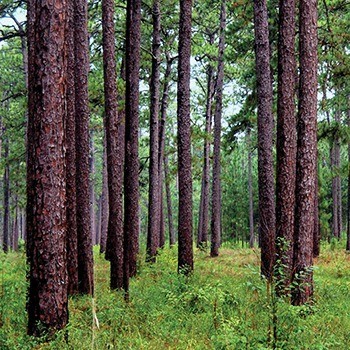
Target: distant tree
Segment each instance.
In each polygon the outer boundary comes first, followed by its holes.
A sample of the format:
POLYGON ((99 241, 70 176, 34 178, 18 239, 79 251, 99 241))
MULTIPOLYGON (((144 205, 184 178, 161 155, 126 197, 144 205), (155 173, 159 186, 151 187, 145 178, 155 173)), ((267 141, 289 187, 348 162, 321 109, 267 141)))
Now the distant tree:
POLYGON ((28 152, 27 175, 27 252, 29 267, 29 287, 27 308, 28 312, 28 331, 30 335, 40 336, 46 333, 51 334, 65 326, 68 320, 67 277, 66 252, 66 189, 64 123, 66 111, 65 96, 66 86, 67 64, 65 57, 67 50, 66 34, 67 22, 67 2, 63 0, 54 2, 31 0, 28 3, 29 82, 28 101, 28 152))
MULTIPOLYGON (((123 287, 123 263, 124 259, 123 218, 122 195, 122 185, 123 157, 121 153, 122 149, 121 144, 123 141, 119 136, 119 132, 121 120, 118 111, 117 77, 116 70, 115 45, 114 12, 114 0, 102 0, 102 7, 103 48, 104 76, 105 112, 106 146, 107 150, 106 154, 108 182, 108 191, 105 187, 103 190, 104 195, 108 194, 109 203, 108 226, 108 258, 111 264, 110 275, 111 273, 110 283, 111 289, 119 289, 123 287)), ((103 242, 105 245, 105 237, 103 242)))
POLYGON ((159 108, 160 86, 160 56, 161 34, 161 25, 160 0, 153 0, 152 17, 153 22, 152 45, 152 68, 150 84, 150 155, 149 178, 149 197, 148 220, 147 245, 147 261, 151 262, 155 262, 156 258, 157 250, 159 246, 160 230, 160 212, 161 208, 160 203, 162 199, 160 195, 161 191, 161 183, 159 182, 160 176, 159 169, 159 108))
POLYGON ((124 184, 124 290, 128 293, 129 285, 129 278, 136 274, 137 257, 138 251, 139 221, 139 168, 138 145, 139 121, 139 79, 140 57, 141 0, 127 0, 126 46, 126 89, 125 112, 125 161, 124 184))
POLYGON ((259 193, 259 235, 261 250, 261 272, 267 279, 271 280, 275 256, 275 200, 273 156, 272 152, 273 142, 273 131, 274 125, 273 121, 272 104, 273 100, 270 63, 270 55, 268 17, 266 0, 255 0, 254 5, 255 41, 256 63, 257 93, 258 113, 258 171, 259 193))
POLYGON ((277 113, 277 154, 276 201, 276 250, 277 258, 283 271, 282 276, 283 280, 278 285, 282 294, 290 284, 292 275, 294 231, 295 191, 296 163, 296 151, 297 145, 295 103, 295 82, 296 72, 295 49, 295 0, 281 0, 279 8, 279 29, 278 52, 278 90, 277 113))
POLYGON ((180 0, 179 44, 178 48, 179 52, 178 65, 177 114, 178 133, 177 137, 178 145, 178 167, 179 199, 178 238, 179 245, 178 250, 178 267, 179 271, 187 274, 193 270, 192 211, 192 182, 191 159, 191 127, 190 104, 190 80, 191 36, 192 0, 180 0))
POLYGON ((315 204, 315 182, 317 163, 317 54, 317 0, 301 0, 299 11, 299 31, 300 35, 299 42, 300 72, 298 116, 297 132, 298 130, 297 152, 296 195, 295 230, 295 237, 293 271, 294 272, 293 279, 296 283, 296 287, 292 292, 292 303, 295 305, 300 305, 309 301, 313 291, 313 276, 312 269, 314 224, 315 204))
POLYGON ((10 225, 10 178, 9 155, 9 140, 6 138, 4 141, 4 155, 5 165, 3 179, 3 209, 4 207, 3 216, 3 250, 6 254, 10 250, 11 246, 10 225))
POLYGON ((225 39, 226 17, 226 0, 221 0, 220 21, 220 30, 218 60, 217 76, 215 90, 216 94, 215 99, 214 126, 214 139, 213 162, 212 196, 211 234, 211 250, 210 255, 213 257, 218 256, 221 242, 221 195, 221 131, 222 107, 224 75, 224 61, 225 39))
MULTIPOLYGON (((347 235, 346 250, 349 251, 350 251, 350 142, 348 142, 348 164, 349 162, 348 169, 348 185, 347 183, 348 187, 347 200, 348 200, 347 207, 347 235)), ((347 119, 348 127, 350 127, 350 106, 349 104, 347 111, 347 119)), ((348 98, 348 102, 350 105, 350 95, 348 98)))

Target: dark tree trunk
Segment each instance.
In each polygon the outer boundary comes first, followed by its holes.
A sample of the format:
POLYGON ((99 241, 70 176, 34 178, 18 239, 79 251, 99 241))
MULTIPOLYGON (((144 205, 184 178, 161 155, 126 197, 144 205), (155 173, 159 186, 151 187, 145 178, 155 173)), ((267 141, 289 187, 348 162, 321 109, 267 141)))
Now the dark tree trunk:
POLYGON ((129 287, 129 277, 136 275, 137 257, 139 246, 138 242, 139 230, 139 168, 138 145, 139 119, 139 79, 140 57, 140 35, 141 13, 141 0, 127 0, 127 7, 126 42, 126 98, 125 105, 126 109, 125 120, 125 160, 124 183, 124 285, 124 289, 127 294, 129 287))
MULTIPOLYGON (((207 98, 206 102, 205 125, 204 155, 203 160, 202 186, 201 193, 199 214, 198 229, 197 243, 198 247, 206 247, 208 239, 209 219, 209 212, 210 190, 210 140, 212 117, 212 106, 214 90, 214 73, 213 68, 211 64, 209 64, 207 72, 207 98)), ((210 39, 210 43, 213 44, 214 35, 210 39)))
POLYGON ((175 232, 173 223, 172 204, 171 198, 170 183, 169 167, 168 162, 168 157, 164 156, 164 168, 165 184, 166 190, 167 210, 168 225, 169 231, 169 241, 170 247, 174 245, 175 245, 176 241, 175 232))
POLYGON ((280 0, 279 29, 278 56, 278 91, 277 114, 277 158, 276 203, 276 253, 277 261, 282 270, 282 274, 276 278, 283 279, 278 285, 281 294, 286 293, 286 288, 290 285, 292 274, 294 230, 295 198, 296 160, 297 139, 296 130, 295 99, 295 78, 296 72, 295 49, 295 0, 280 0))
POLYGON ((179 242, 178 253, 178 270, 186 274, 190 273, 193 269, 192 224, 192 183, 191 160, 191 127, 190 104, 190 82, 191 34, 192 10, 192 0, 180 0, 179 44, 178 79, 177 112, 178 133, 177 137, 178 145, 178 166, 179 198, 178 239, 179 242))
POLYGON ((4 202, 3 203, 4 210, 3 227, 3 250, 6 254, 8 252, 11 246, 10 241, 10 202, 9 204, 10 196, 10 180, 9 173, 10 175, 9 162, 9 142, 7 136, 4 141, 4 155, 5 163, 3 179, 4 202))
POLYGON ((109 207, 109 215, 107 239, 108 245, 108 252, 107 256, 111 263, 110 276, 110 285, 111 289, 121 289, 123 286, 123 262, 124 258, 123 237, 123 219, 122 196, 122 179, 123 164, 121 150, 121 146, 122 140, 119 134, 120 122, 120 116, 118 116, 116 62, 115 55, 114 0, 103 0, 102 4, 103 46, 104 78, 105 108, 105 115, 107 154, 108 187, 109 207))
POLYGON ((313 291, 313 274, 311 269, 313 253, 313 242, 315 206, 315 186, 317 151, 317 0, 300 0, 300 10, 299 29, 300 35, 299 44, 300 66, 299 100, 298 125, 296 191, 295 235, 293 277, 294 281, 297 282, 297 286, 292 292, 292 302, 295 306, 303 304, 309 300, 313 291))
MULTIPOLYGON (((14 198, 14 204, 13 202, 14 208, 14 214, 12 228, 12 247, 13 251, 18 251, 19 231, 19 213, 18 202, 18 198, 17 193, 14 198)), ((16 187, 18 187, 18 183, 16 181, 16 187)))
POLYGON ((75 0, 74 24, 75 60, 75 104, 76 126, 76 199, 78 249, 78 266, 79 292, 83 294, 94 294, 93 268, 92 239, 90 201, 90 195, 89 190, 90 186, 89 175, 89 116, 88 95, 89 49, 87 25, 87 0, 75 0))
MULTIPOLYGON (((163 167, 165 159, 165 128, 166 122, 169 92, 171 69, 174 58, 170 57, 169 53, 166 53, 166 70, 164 75, 163 90, 160 112, 161 116, 159 128, 159 147, 158 168, 160 188, 160 216, 159 244, 160 247, 163 247, 165 243, 165 222, 164 215, 163 186, 164 175, 163 174, 163 167)), ((166 196, 168 196, 167 187, 166 190, 166 196)), ((167 179, 164 180, 167 181, 167 179)), ((167 184, 164 185, 167 186, 167 184)))
POLYGON ((248 181, 249 203, 249 225, 250 235, 249 244, 250 248, 253 248, 255 243, 254 226, 254 210, 253 193, 253 189, 252 168, 252 156, 251 135, 251 131, 248 127, 247 134, 248 158, 248 181))
POLYGON ((271 280, 275 258, 275 197, 273 156, 272 152, 273 144, 273 127, 272 101, 273 103, 270 63, 269 32, 268 27, 268 18, 266 0, 255 0, 254 5, 255 39, 256 61, 257 85, 258 107, 258 172, 259 194, 259 237, 261 245, 261 272, 267 279, 271 280))
POLYGON ((29 265, 29 286, 27 307, 28 313, 28 331, 30 335, 40 336, 46 333, 51 334, 65 326, 68 321, 66 247, 66 188, 64 132, 66 79, 66 57, 67 45, 65 34, 67 23, 66 9, 67 5, 65 0, 55 2, 31 0, 28 3, 29 82, 28 101, 28 138, 27 189, 27 230, 28 238, 27 253, 29 265))
POLYGON ((160 50, 161 38, 160 34, 161 28, 161 23, 160 4, 159 0, 153 0, 152 16, 153 20, 152 67, 152 72, 150 86, 150 96, 151 100, 150 107, 150 155, 149 178, 149 198, 147 248, 146 260, 150 262, 155 262, 160 239, 160 218, 161 184, 159 181, 160 176, 159 169, 159 98, 160 94, 159 90, 160 84, 160 50))
POLYGON ((91 132, 90 139, 90 144, 89 148, 90 152, 89 159, 89 164, 90 182, 89 187, 90 207, 91 229, 92 244, 95 245, 96 243, 96 233, 95 229, 96 225, 96 218, 95 207, 96 203, 95 190, 94 182, 95 174, 95 162, 94 155, 95 151, 94 147, 93 132, 91 132))
POLYGON ((102 186, 101 205, 101 226, 100 231, 101 229, 100 242, 100 253, 102 254, 106 252, 106 246, 108 226, 109 214, 109 204, 108 187, 108 183, 107 160, 107 152, 106 135, 104 138, 103 162, 102 186))
POLYGON ((74 26, 74 9, 73 0, 68 0, 67 3, 68 28, 67 33, 67 83, 66 98, 67 108, 65 124, 66 152, 66 201, 67 229, 67 260, 68 282, 68 295, 78 294, 78 250, 76 204, 76 162, 75 125, 75 78, 74 67, 75 63, 74 44, 74 32, 72 29, 74 26))
POLYGON ((97 245, 100 245, 101 231, 101 220, 102 198, 102 194, 98 197, 97 204, 96 220, 95 224, 96 240, 95 244, 97 245))
POLYGON ((226 17, 226 0, 222 0, 221 4, 220 23, 220 34, 219 43, 218 62, 216 86, 216 91, 214 121, 214 138, 213 161, 212 199, 211 232, 211 250, 210 255, 214 257, 219 255, 219 249, 221 242, 221 128, 222 108, 224 73, 224 59, 225 39, 226 17))
POLYGON ((319 195, 318 172, 318 160, 316 163, 315 189, 315 202, 314 219, 314 223, 313 244, 313 257, 318 257, 320 254, 320 244, 321 236, 320 229, 319 208, 319 201, 318 199, 319 195))

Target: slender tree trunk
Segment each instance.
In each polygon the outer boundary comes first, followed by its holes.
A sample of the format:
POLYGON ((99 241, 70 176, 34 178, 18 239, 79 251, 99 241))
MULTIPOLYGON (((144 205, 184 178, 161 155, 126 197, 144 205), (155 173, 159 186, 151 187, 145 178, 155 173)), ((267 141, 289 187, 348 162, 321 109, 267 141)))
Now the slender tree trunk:
POLYGON ((10 242, 10 202, 9 204, 10 196, 10 180, 9 173, 10 175, 9 161, 8 156, 9 158, 9 141, 6 136, 4 143, 4 155, 5 163, 3 181, 4 200, 3 204, 4 208, 3 229, 3 250, 6 254, 9 250, 11 245, 10 242))
POLYGON ((140 39, 141 9, 141 0, 127 0, 127 7, 126 44, 126 99, 125 104, 126 108, 125 121, 125 161, 124 184, 124 286, 123 286, 128 298, 129 278, 136 275, 137 257, 139 246, 138 242, 139 230, 139 214, 140 210, 139 203, 139 168, 138 145, 139 119, 139 79, 140 57, 140 39))
POLYGON ((95 190, 94 182, 95 174, 95 160, 94 155, 95 151, 94 147, 93 132, 91 132, 90 139, 90 143, 89 150, 90 148, 89 164, 90 182, 89 186, 90 202, 90 210, 91 226, 91 230, 92 244, 95 245, 96 243, 96 229, 95 231, 96 223, 96 214, 95 207, 96 203, 95 190))
POLYGON ((318 174, 317 176, 318 170, 318 160, 316 166, 315 187, 315 199, 314 224, 313 245, 313 257, 318 257, 320 253, 320 242, 321 238, 320 229, 319 208, 319 201, 318 199, 319 195, 319 191, 318 174))
POLYGON ((159 246, 160 216, 161 185, 159 181, 159 139, 159 98, 160 94, 159 90, 160 84, 160 50, 161 38, 160 34, 161 28, 160 0, 153 0, 152 16, 153 20, 152 67, 152 71, 150 87, 151 102, 150 107, 150 156, 149 179, 149 199, 148 222, 147 245, 147 255, 146 260, 150 262, 155 262, 156 258, 157 250, 159 246))
POLYGON ((109 207, 108 184, 107 161, 107 154, 106 135, 104 138, 103 165, 103 171, 102 178, 103 176, 102 184, 101 207, 101 226, 100 231, 101 229, 100 244, 100 253, 102 254, 106 252, 106 246, 108 226, 109 214, 109 207))
POLYGON ((102 4, 103 44, 104 78, 105 108, 105 116, 107 155, 108 188, 109 208, 108 231, 107 236, 108 248, 106 254, 111 263, 110 278, 110 285, 111 289, 121 289, 123 286, 123 270, 124 252, 122 195, 122 184, 123 158, 121 152, 121 145, 123 141, 120 137, 119 132, 121 120, 118 114, 116 63, 115 55, 114 2, 113 0, 103 0, 102 4))
POLYGON ((97 204, 96 222, 95 225, 96 239, 95 243, 96 245, 100 245, 101 231, 101 217, 102 211, 101 213, 102 205, 102 194, 98 197, 97 204))
POLYGON ((79 292, 83 294, 94 294, 93 266, 91 217, 89 187, 90 189, 89 170, 89 116, 88 95, 89 49, 87 25, 87 0, 75 0, 74 24, 75 60, 75 92, 76 138, 76 166, 77 226, 78 248, 78 266, 79 292))
POLYGON ((192 183, 191 160, 191 138, 190 93, 190 78, 191 38, 192 6, 192 0, 180 0, 179 46, 178 77, 177 114, 178 133, 177 137, 178 149, 178 170, 179 194, 178 240, 179 242, 178 255, 178 271, 187 274, 193 270, 192 223, 192 183))
MULTIPOLYGON (((161 102, 161 107, 160 112, 161 116, 159 128, 159 144, 158 171, 159 175, 160 191, 160 215, 161 215, 159 236, 160 248, 165 244, 165 227, 164 212, 163 189, 163 182, 164 178, 163 171, 163 167, 165 159, 165 131, 167 112, 169 93, 170 78, 171 74, 171 69, 174 58, 170 57, 169 53, 166 53, 166 70, 164 76, 163 88, 163 92, 161 102)), ((167 188, 166 190, 166 195, 168 195, 167 188)), ((164 180, 167 181, 167 179, 164 180)))
POLYGON ((67 35, 67 83, 66 98, 67 108, 65 124, 66 154, 66 196, 67 234, 67 260, 68 282, 68 295, 78 294, 78 239, 77 235, 76 184, 76 139, 75 135, 76 131, 75 122, 76 124, 75 105, 75 75, 74 68, 75 64, 74 41, 74 16, 74 7, 73 0, 67 0, 67 14, 68 18, 67 35))
POLYGON ((299 100, 298 123, 297 163, 296 190, 295 236, 293 278, 297 284, 296 288, 292 291, 292 304, 299 305, 306 303, 311 297, 313 290, 313 274, 311 269, 312 265, 313 251, 314 216, 315 214, 315 184, 317 153, 317 0, 301 0, 299 12, 300 16, 299 21, 299 29, 300 35, 299 44, 300 66, 299 100))
POLYGON ((219 249, 221 242, 221 128, 222 106, 224 75, 224 59, 225 39, 226 17, 226 0, 222 0, 221 4, 220 23, 219 54, 218 52, 218 67, 217 71, 215 107, 214 120, 214 139, 213 162, 212 200, 211 231, 211 250, 210 255, 214 257, 219 255, 219 249))
MULTIPOLYGON (((347 237, 346 250, 349 251, 350 251, 350 142, 348 142, 348 164, 349 162, 348 169, 348 182, 347 207, 347 237)), ((347 119, 349 129, 350 127, 350 95, 348 98, 348 103, 349 105, 347 113, 347 119)))
POLYGON ((28 237, 27 252, 29 267, 29 286, 27 307, 28 313, 28 331, 30 335, 40 336, 46 333, 51 334, 65 326, 68 320, 67 276, 66 255, 66 184, 64 130, 67 63, 66 59, 67 45, 66 38, 67 16, 66 12, 67 4, 65 0, 59 0, 54 3, 50 1, 28 0, 29 81, 28 102, 28 142, 27 183, 27 231, 28 237))
MULTIPOLYGON (((209 64, 207 72, 207 93, 205 123, 204 157, 203 160, 202 186, 201 193, 198 228, 198 232, 197 243, 198 247, 206 247, 208 239, 209 219, 209 211, 210 189, 210 140, 212 117, 212 106, 214 91, 214 72, 213 68, 211 64, 209 64)), ((213 44, 214 35, 210 39, 210 43, 213 44)))
POLYGON ((255 243, 254 226, 254 209, 253 194, 253 190, 252 167, 252 163, 251 136, 251 132, 250 128, 248 128, 247 132, 248 160, 248 181, 249 203, 249 223, 250 235, 249 244, 250 248, 253 248, 255 243))
POLYGON ((295 196, 296 162, 297 139, 296 130, 295 99, 295 78, 296 72, 295 49, 295 0, 280 0, 279 31, 278 54, 278 80, 277 125, 277 169, 276 192, 276 252, 278 264, 280 265, 277 271, 282 271, 282 275, 276 278, 283 279, 283 283, 277 285, 280 294, 285 293, 290 284, 292 275, 294 232, 295 196))
POLYGON ((272 101, 273 103, 270 63, 269 32, 268 27, 268 17, 266 0, 255 0, 254 5, 255 40, 257 83, 258 109, 258 172, 259 194, 259 234, 261 246, 261 272, 267 279, 271 280, 275 258, 275 248, 274 244, 275 238, 275 197, 273 156, 272 152, 273 142, 273 126, 272 101))
POLYGON ((176 241, 175 232, 173 223, 172 204, 171 198, 170 183, 169 167, 168 162, 168 157, 164 156, 164 167, 165 185, 166 189, 167 209, 168 226, 169 230, 169 239, 170 247, 174 245, 175 245, 176 241))

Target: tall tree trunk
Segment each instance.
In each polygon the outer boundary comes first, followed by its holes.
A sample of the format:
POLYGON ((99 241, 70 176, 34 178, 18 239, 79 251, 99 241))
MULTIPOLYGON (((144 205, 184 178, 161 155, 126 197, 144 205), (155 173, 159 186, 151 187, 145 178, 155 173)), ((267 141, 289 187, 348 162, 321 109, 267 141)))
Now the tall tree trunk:
POLYGON ((107 161, 107 151, 106 136, 106 132, 104 139, 103 162, 102 186, 101 205, 101 226, 100 231, 101 229, 100 244, 100 253, 102 254, 106 252, 106 246, 108 226, 109 216, 109 207, 108 184, 107 161))
POLYGON ((275 197, 273 156, 272 152, 273 142, 273 123, 272 103, 273 101, 270 62, 269 33, 268 26, 268 17, 266 0, 255 0, 254 5, 255 39, 256 61, 257 85, 258 107, 258 172, 259 194, 259 237, 261 245, 261 272, 267 279, 271 280, 275 258, 275 197))
POLYGON ((296 162, 297 139, 296 130, 295 99, 295 78, 296 72, 295 49, 295 0, 280 0, 279 29, 278 56, 278 91, 277 114, 277 168, 276 191, 276 254, 279 267, 276 271, 282 271, 281 275, 276 277, 283 280, 277 285, 280 294, 285 293, 290 284, 292 275, 294 232, 295 196, 296 162))
POLYGON ((211 250, 210 255, 214 257, 219 255, 219 249, 221 242, 221 128, 222 108, 224 73, 224 59, 225 39, 226 17, 226 0, 222 0, 221 4, 220 23, 220 34, 219 43, 218 62, 216 86, 216 91, 214 121, 214 138, 213 161, 212 199, 211 232, 211 250))
POLYGON ((160 0, 153 0, 152 16, 153 20, 152 66, 152 70, 150 86, 150 96, 151 100, 150 107, 150 155, 149 178, 149 197, 148 220, 147 247, 147 255, 146 260, 150 262, 155 262, 156 258, 157 250, 159 246, 160 218, 161 183, 159 181, 159 139, 159 98, 160 94, 159 90, 160 84, 160 54, 161 34, 160 36, 161 27, 160 0))
POLYGON ((320 252, 320 242, 321 238, 320 229, 319 208, 319 198, 318 200, 319 194, 318 171, 318 160, 316 166, 315 187, 315 202, 314 219, 314 223, 313 244, 313 256, 314 258, 319 256, 320 252))
POLYGON ((9 141, 6 135, 4 142, 4 154, 5 164, 3 180, 4 201, 3 204, 4 208, 3 229, 3 250, 6 254, 9 250, 11 245, 10 242, 10 202, 9 204, 10 196, 10 180, 9 173, 10 175, 9 163, 9 141))
POLYGON ((179 44, 178 47, 179 52, 178 69, 177 117, 178 131, 177 137, 178 155, 178 167, 179 199, 178 238, 179 243, 178 254, 178 271, 187 274, 193 270, 192 223, 192 183, 191 160, 191 131, 190 100, 190 81, 191 35, 192 9, 192 0, 180 0, 179 44))
MULTIPOLYGON (((350 142, 348 142, 348 180, 347 207, 347 237, 346 250, 349 251, 350 251, 350 142)), ((347 114, 347 119, 349 129, 350 127, 350 95, 348 98, 348 105, 349 103, 347 114)))
POLYGON ((89 116, 88 95, 89 49, 87 25, 87 0, 75 0, 74 26, 75 70, 75 93, 76 137, 76 199, 78 250, 78 266, 79 292, 83 294, 94 294, 93 266, 92 243, 91 215, 90 206, 91 206, 89 190, 90 186, 89 173, 89 116))
MULTIPOLYGON (((170 57, 169 53, 167 51, 166 56, 166 70, 164 75, 163 88, 163 93, 162 95, 160 112, 161 116, 159 128, 159 145, 158 168, 160 188, 160 200, 160 225, 159 236, 160 248, 165 244, 165 225, 164 212, 163 189, 163 179, 164 181, 163 169, 165 158, 165 131, 167 112, 169 93, 170 78, 171 74, 171 69, 174 58, 170 57)), ((168 195, 166 188, 166 195, 168 195)), ((167 179, 164 180, 167 181, 167 179)))
POLYGON ((175 245, 176 241, 175 232, 173 223, 172 204, 171 198, 170 183, 169 167, 168 162, 168 158, 166 155, 164 158, 164 168, 165 184, 166 190, 167 210, 168 225, 169 231, 169 241, 170 247, 174 245, 175 245))
POLYGON ((314 218, 315 212, 315 184, 317 153, 317 33, 317 0, 301 0, 299 12, 300 16, 299 21, 299 31, 300 35, 299 44, 300 66, 299 100, 298 123, 297 163, 296 184, 295 240, 294 253, 293 280, 298 283, 296 287, 292 292, 292 302, 295 306, 303 304, 309 300, 313 291, 313 274, 311 269, 312 265, 313 251, 314 218))
POLYGON ((252 156, 251 135, 251 130, 252 129, 248 128, 247 133, 248 158, 248 181, 249 203, 249 225, 250 235, 249 244, 250 248, 253 248, 255 243, 254 226, 254 210, 253 193, 253 189, 252 168, 252 156))
MULTIPOLYGON (((209 211, 210 189, 210 140, 212 117, 212 106, 214 90, 214 72, 213 67, 209 63, 207 71, 207 94, 206 101, 205 124, 204 156, 203 161, 202 186, 201 192, 200 205, 198 226, 198 230, 197 243, 198 247, 206 247, 208 239, 209 219, 209 211)), ((213 44, 214 36, 210 36, 210 43, 213 44)))
POLYGON ((66 39, 67 17, 66 12, 67 4, 65 0, 59 0, 54 2, 43 0, 28 0, 29 81, 28 102, 28 130, 27 195, 27 231, 28 237, 27 252, 29 267, 29 286, 27 307, 28 313, 28 331, 30 335, 40 336, 46 333, 51 334, 67 325, 68 319, 67 277, 66 254, 66 189, 64 129, 64 122, 66 111, 66 105, 65 101, 67 65, 66 59, 67 45, 66 39))
POLYGON ((122 139, 120 138, 119 131, 121 121, 118 112, 117 78, 116 73, 115 44, 114 13, 114 0, 103 0, 102 4, 103 46, 104 78, 105 108, 105 117, 107 152, 108 193, 109 203, 109 215, 107 239, 108 245, 108 252, 107 256, 111 263, 110 276, 110 285, 111 289, 121 289, 123 286, 123 266, 124 256, 123 219, 122 196, 122 179, 123 164, 121 150, 122 139))
POLYGON ((73 0, 67 0, 67 14, 68 18, 67 41, 67 80, 66 99, 67 107, 65 125, 66 153, 66 201, 67 229, 67 260, 68 282, 68 295, 78 294, 78 239, 77 235, 76 182, 76 139, 75 135, 76 131, 75 98, 75 75, 74 68, 75 64, 74 41, 74 10, 73 0))
POLYGON ((96 220, 95 225, 96 239, 95 243, 96 245, 100 245, 101 231, 101 219, 102 211, 101 213, 102 205, 102 194, 98 197, 97 201, 97 205, 96 220))
POLYGON ((127 0, 127 7, 126 42, 126 98, 125 105, 126 109, 125 120, 125 161, 124 184, 124 286, 127 298, 129 286, 129 277, 136 275, 137 257, 139 246, 138 242, 139 230, 139 213, 140 209, 139 202, 139 168, 138 145, 139 119, 139 79, 140 57, 140 50, 141 0, 127 0))

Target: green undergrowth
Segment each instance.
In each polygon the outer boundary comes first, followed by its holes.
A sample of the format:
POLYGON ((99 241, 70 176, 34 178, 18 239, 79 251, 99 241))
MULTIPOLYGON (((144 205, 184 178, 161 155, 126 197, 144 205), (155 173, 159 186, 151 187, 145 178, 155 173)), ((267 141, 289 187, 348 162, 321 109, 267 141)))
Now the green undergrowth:
POLYGON ((337 246, 331 245, 323 247, 321 257, 315 261, 315 296, 312 304, 300 307, 292 307, 285 301, 276 298, 259 275, 259 251, 225 245, 222 249, 218 258, 209 258, 206 253, 199 251, 195 252, 195 273, 190 277, 179 276, 176 271, 177 253, 176 248, 164 250, 159 256, 155 265, 141 264, 139 275, 131 281, 129 304, 124 303, 122 292, 111 292, 108 287, 109 276, 108 263, 95 251, 95 278, 96 288, 94 300, 87 297, 72 297, 69 302, 70 322, 65 331, 61 331, 54 340, 35 339, 26 335, 26 268, 24 254, 12 253, 0 255, 0 349, 78 349, 199 349, 305 349, 309 350, 350 349, 350 256, 337 246))

